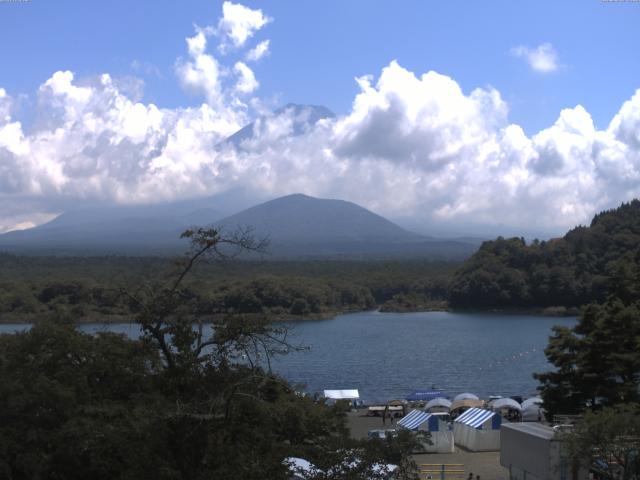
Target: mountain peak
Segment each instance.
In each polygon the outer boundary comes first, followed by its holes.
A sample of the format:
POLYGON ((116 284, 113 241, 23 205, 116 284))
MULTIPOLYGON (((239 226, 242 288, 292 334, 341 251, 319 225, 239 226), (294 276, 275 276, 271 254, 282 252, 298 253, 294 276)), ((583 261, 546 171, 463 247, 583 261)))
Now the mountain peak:
POLYGON ((64 215, 58 220, 41 227, 0 235, 0 249, 15 252, 25 252, 89 254, 119 253, 153 255, 179 252, 185 248, 185 243, 179 240, 180 233, 186 228, 195 225, 213 225, 232 231, 239 227, 252 227, 257 238, 266 237, 271 240, 270 251, 274 258, 373 258, 404 257, 458 258, 466 256, 475 248, 459 242, 437 241, 412 233, 384 218, 354 203, 345 200, 317 198, 301 193, 295 193, 265 202, 215 222, 220 216, 210 207, 223 205, 204 200, 130 208, 98 209, 64 215))
POLYGON ((360 206, 348 201, 316 198, 300 193, 296 193, 268 201, 221 220, 219 224, 229 228, 250 225, 256 230, 256 234, 268 236, 275 241, 281 241, 311 244, 340 241, 347 242, 389 242, 416 241, 422 237, 405 230, 386 219, 360 206))
POLYGON ((286 115, 291 115, 293 122, 291 135, 298 136, 304 133, 310 128, 323 119, 336 117, 334 113, 326 107, 317 105, 305 105, 292 103, 288 103, 283 107, 276 110, 270 115, 264 115, 253 121, 222 141, 219 145, 232 145, 236 148, 242 149, 244 142, 253 138, 256 134, 256 129, 257 125, 263 124, 273 118, 277 118, 286 115))

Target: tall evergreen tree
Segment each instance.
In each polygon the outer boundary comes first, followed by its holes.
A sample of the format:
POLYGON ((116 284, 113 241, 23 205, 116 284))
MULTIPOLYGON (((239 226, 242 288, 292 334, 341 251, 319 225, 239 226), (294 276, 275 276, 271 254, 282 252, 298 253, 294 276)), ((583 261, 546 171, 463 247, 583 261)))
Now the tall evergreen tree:
POLYGON ((556 367, 554 371, 534 374, 541 383, 540 389, 548 414, 573 414, 582 412, 586 409, 640 401, 640 253, 626 255, 612 267, 609 289, 611 293, 604 304, 591 304, 585 310, 580 320, 574 328, 556 327, 545 352, 550 363, 556 367))

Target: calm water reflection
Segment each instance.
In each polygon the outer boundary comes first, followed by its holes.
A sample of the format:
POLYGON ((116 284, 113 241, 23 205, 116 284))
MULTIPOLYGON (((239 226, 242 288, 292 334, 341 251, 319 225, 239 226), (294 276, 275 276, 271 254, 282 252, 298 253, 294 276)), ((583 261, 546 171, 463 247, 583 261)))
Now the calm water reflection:
POLYGON ((531 374, 549 368, 543 352, 554 324, 572 326, 577 319, 518 315, 464 314, 433 312, 402 314, 368 312, 340 316, 330 320, 295 324, 294 330, 295 340, 311 347, 309 352, 291 354, 276 361, 276 370, 294 382, 306 384, 306 389, 311 392, 334 388, 358 388, 363 399, 402 398, 415 389, 436 387, 452 394, 469 391, 485 397, 495 394, 504 395, 526 395, 534 392, 537 385, 531 374))
MULTIPOLYGON (((358 388, 363 399, 370 400, 404 397, 414 389, 436 387, 452 394, 468 391, 484 397, 491 395, 525 395, 533 393, 537 387, 531 373, 549 368, 543 352, 553 325, 572 326, 577 319, 501 314, 462 314, 442 312, 431 312, 404 314, 365 312, 338 316, 332 320, 310 321, 290 324, 293 343, 309 346, 309 351, 292 353, 275 361, 273 365, 274 369, 292 382, 305 385, 304 389, 311 393, 325 389, 358 388)), ((94 332, 107 329, 135 337, 139 336, 139 328, 134 324, 99 325, 91 324, 80 327, 85 331, 94 332)), ((0 325, 0 332, 11 332, 28 328, 23 325, 0 325)))

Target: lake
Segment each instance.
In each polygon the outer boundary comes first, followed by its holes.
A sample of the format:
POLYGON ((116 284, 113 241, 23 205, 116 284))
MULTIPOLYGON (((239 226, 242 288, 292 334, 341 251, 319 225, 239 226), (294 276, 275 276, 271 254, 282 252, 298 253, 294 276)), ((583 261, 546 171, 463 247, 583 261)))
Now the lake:
MULTIPOLYGON (((443 390, 450 396, 463 392, 471 392, 485 398, 491 395, 529 395, 534 393, 537 385, 531 374, 550 369, 543 352, 553 325, 573 326, 577 320, 572 317, 564 318, 506 314, 430 312, 400 314, 396 313, 363 312, 338 316, 333 319, 290 323, 292 343, 309 346, 309 351, 292 353, 276 359, 273 364, 274 370, 295 384, 305 385, 304 390, 310 393, 320 392, 324 389, 339 389, 358 388, 363 401, 371 401, 403 398, 413 390, 435 388, 443 390)), ((106 329, 137 337, 140 331, 136 325, 125 324, 107 325, 90 324, 81 326, 82 330, 91 332, 106 329)), ((0 325, 0 332, 11 332, 29 327, 24 325, 0 325)))

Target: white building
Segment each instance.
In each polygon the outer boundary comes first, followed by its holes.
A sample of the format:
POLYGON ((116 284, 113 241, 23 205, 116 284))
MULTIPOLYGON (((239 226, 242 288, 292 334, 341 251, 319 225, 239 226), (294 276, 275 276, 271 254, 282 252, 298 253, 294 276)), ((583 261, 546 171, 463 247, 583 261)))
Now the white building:
POLYGON ((502 425, 500 432, 501 437, 500 444, 500 463, 510 471, 510 480, 583 480, 588 478, 588 471, 583 468, 579 469, 574 473, 571 468, 570 462, 562 455, 561 443, 557 438, 554 429, 545 425, 527 422, 528 423, 507 423, 502 425))

